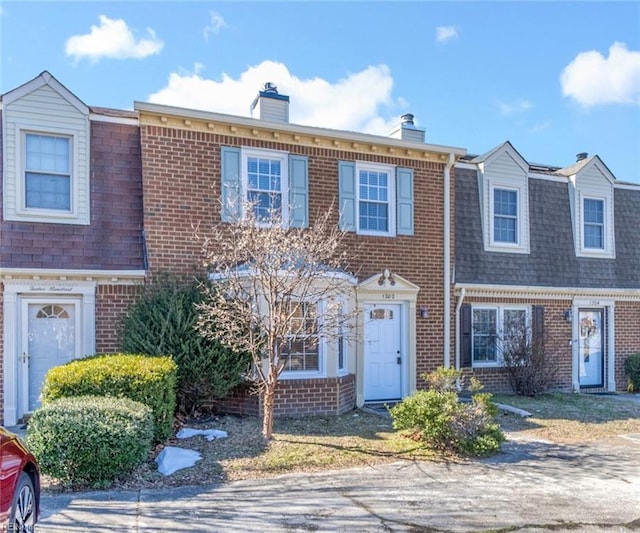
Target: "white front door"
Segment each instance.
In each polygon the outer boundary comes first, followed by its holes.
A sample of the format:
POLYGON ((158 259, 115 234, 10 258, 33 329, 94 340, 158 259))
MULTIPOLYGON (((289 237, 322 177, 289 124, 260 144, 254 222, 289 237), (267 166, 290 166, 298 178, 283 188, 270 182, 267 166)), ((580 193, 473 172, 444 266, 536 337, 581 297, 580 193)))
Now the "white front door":
POLYGON ((579 309, 579 321, 578 325, 579 339, 579 379, 580 387, 604 387, 604 358, 603 309, 579 309))
POLYGON ((364 337, 364 401, 375 401, 400 399, 402 395, 402 366, 407 364, 402 354, 401 337, 401 304, 370 304, 365 306, 364 337))
POLYGON ((24 298, 21 305, 21 337, 19 361, 20 388, 18 392, 19 404, 18 416, 31 412, 39 406, 41 388, 46 374, 50 368, 67 363, 79 355, 79 315, 79 301, 71 299, 38 299, 24 298))

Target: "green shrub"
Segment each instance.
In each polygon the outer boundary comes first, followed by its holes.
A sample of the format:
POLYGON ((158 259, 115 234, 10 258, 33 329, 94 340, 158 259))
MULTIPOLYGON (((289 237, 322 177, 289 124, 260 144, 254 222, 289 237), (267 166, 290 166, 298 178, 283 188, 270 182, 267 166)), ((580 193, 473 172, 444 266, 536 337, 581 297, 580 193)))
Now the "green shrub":
POLYGON ((81 396, 74 398, 63 398, 50 402, 34 412, 30 419, 25 439, 27 445, 37 458, 41 471, 67 484, 78 485, 104 486, 132 469, 146 459, 152 446, 154 422, 151 409, 142 403, 125 398, 114 398, 91 396, 81 396))
MULTIPOLYGON (((422 442, 431 449, 442 452, 451 452, 464 455, 485 456, 498 452, 505 437, 495 421, 497 409, 491 400, 491 395, 487 393, 477 393, 473 395, 470 402, 460 402, 457 391, 451 385, 461 379, 462 375, 461 371, 440 369, 424 378, 436 388, 424 391, 418 391, 389 410, 393 421, 394 428, 406 432, 408 436, 422 442)), ((477 380, 473 386, 478 387, 477 380)))
POLYGON ((631 355, 627 357, 624 363, 624 367, 625 373, 628 379, 628 388, 629 392, 640 392, 640 353, 636 353, 631 355))
POLYGON ((235 387, 243 382, 250 362, 249 355, 233 352, 216 341, 204 338, 196 329, 199 314, 196 305, 204 300, 203 291, 204 281, 194 280, 181 280, 165 274, 154 277, 153 282, 143 290, 136 302, 131 306, 123 320, 121 328, 121 348, 124 352, 154 355, 172 355, 178 366, 177 389, 178 410, 180 414, 191 415, 213 408, 218 400, 226 397, 235 387))
POLYGON ((106 354, 75 360, 63 365, 50 369, 45 378, 42 390, 42 405, 63 397, 91 396, 104 396, 123 397, 143 403, 152 409, 155 427, 155 441, 161 442, 170 436, 173 430, 174 415, 176 402, 176 365, 170 357, 150 357, 128 354, 106 354))

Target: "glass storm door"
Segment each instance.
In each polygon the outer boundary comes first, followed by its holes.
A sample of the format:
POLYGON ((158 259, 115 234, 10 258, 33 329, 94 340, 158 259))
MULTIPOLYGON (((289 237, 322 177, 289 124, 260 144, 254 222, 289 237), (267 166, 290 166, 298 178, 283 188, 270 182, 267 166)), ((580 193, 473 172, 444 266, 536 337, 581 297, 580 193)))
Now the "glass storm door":
POLYGON ((603 323, 603 309, 579 309, 579 316, 578 330, 579 336, 579 381, 581 387, 604 387, 604 346, 603 323))
POLYGON ((20 415, 35 410, 40 404, 40 393, 43 381, 49 369, 55 366, 62 365, 75 358, 79 353, 78 302, 71 300, 34 301, 26 299, 22 303, 23 330, 19 363, 22 390, 18 393, 21 403, 20 415))
POLYGON ((400 331, 401 318, 400 316, 401 306, 397 304, 389 305, 377 304, 365 306, 365 348, 364 358, 365 362, 364 385, 364 391, 365 401, 399 399, 401 395, 401 373, 402 365, 400 331))

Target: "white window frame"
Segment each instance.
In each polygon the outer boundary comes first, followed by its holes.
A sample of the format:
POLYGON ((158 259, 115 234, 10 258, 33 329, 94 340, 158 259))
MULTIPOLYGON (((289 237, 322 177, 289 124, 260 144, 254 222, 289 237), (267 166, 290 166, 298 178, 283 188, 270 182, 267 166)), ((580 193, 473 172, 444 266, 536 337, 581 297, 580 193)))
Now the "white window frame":
MULTIPOLYGON (((287 224, 289 220, 289 157, 289 153, 285 151, 249 148, 243 147, 241 150, 241 180, 243 207, 248 201, 249 188, 248 183, 248 162, 249 158, 259 158, 275 160, 279 160, 281 164, 280 189, 281 199, 281 216, 282 224, 287 224)), ((273 225, 268 222, 260 222, 259 227, 270 227, 273 225)), ((243 211, 243 216, 247 215, 243 211)))
POLYGON ((505 311, 524 311, 526 316, 526 326, 529 331, 531 326, 532 314, 531 306, 513 305, 472 305, 471 315, 471 360, 473 368, 494 367, 500 367, 504 365, 501 355, 502 351, 502 339, 504 335, 504 319, 505 311), (493 361, 476 361, 474 358, 474 344, 475 338, 473 314, 475 310, 488 310, 496 312, 496 359, 493 361))
MULTIPOLYGON (((78 224, 89 224, 89 213, 83 214, 79 212, 79 188, 78 145, 80 141, 77 131, 58 128, 37 128, 18 125, 15 134, 16 144, 15 153, 16 157, 15 188, 15 202, 10 208, 5 204, 6 212, 5 219, 38 222, 78 224), (58 138, 65 138, 69 140, 69 154, 70 162, 69 166, 70 184, 70 210, 66 210, 26 207, 26 174, 27 170, 26 157, 26 143, 27 135, 48 136, 58 138)), ((87 177, 87 191, 89 186, 87 177)))
POLYGON ((511 185, 507 185, 500 183, 492 182, 489 187, 489 241, 490 247, 503 251, 507 250, 512 251, 523 250, 522 239, 523 227, 523 208, 524 210, 522 190, 521 187, 515 187, 511 185), (516 193, 516 206, 517 210, 516 219, 516 242, 499 241, 495 239, 495 213, 494 198, 496 190, 502 190, 516 193))
POLYGON ((75 186, 74 165, 74 136, 68 134, 22 130, 20 134, 20 148, 21 154, 20 177, 19 199, 19 212, 27 214, 40 214, 46 216, 65 216, 74 215, 75 207, 77 203, 74 193, 75 186), (26 192, 27 180, 27 174, 30 170, 33 174, 68 175, 53 171, 40 170, 35 172, 27 166, 27 136, 49 137, 55 139, 64 139, 68 141, 68 160, 69 170, 69 210, 61 209, 37 207, 31 207, 27 206, 27 196, 26 192))
POLYGON ((607 253, 608 249, 607 242, 607 199, 605 198, 586 195, 582 195, 580 201, 581 215, 581 248, 583 252, 588 253, 600 254, 607 253), (601 224, 602 232, 602 247, 597 248, 586 246, 586 226, 587 224, 585 214, 585 203, 587 200, 598 201, 602 203, 603 213, 602 226, 601 224))
POLYGON ((490 241, 492 246, 520 247, 521 239, 521 218, 520 195, 520 191, 518 188, 493 185, 490 191, 490 209, 491 215, 490 226, 490 241), (495 209, 495 195, 496 191, 504 191, 516 193, 516 205, 515 228, 515 242, 496 240, 495 237, 495 221, 497 216, 495 209))
POLYGON ((326 342, 321 333, 322 328, 321 324, 322 314, 324 313, 325 307, 323 301, 316 304, 317 309, 316 309, 318 324, 318 334, 317 338, 318 352, 318 370, 308 370, 304 371, 294 370, 288 370, 284 369, 278 378, 285 380, 290 379, 306 379, 322 377, 326 377, 326 352, 326 342))
POLYGON ((357 234, 363 235, 380 236, 396 236, 396 167, 382 164, 366 162, 356 162, 355 175, 356 198, 355 215, 357 234), (360 193, 360 171, 386 172, 388 177, 387 189, 388 219, 388 231, 378 231, 360 228, 360 204, 361 200, 360 193))

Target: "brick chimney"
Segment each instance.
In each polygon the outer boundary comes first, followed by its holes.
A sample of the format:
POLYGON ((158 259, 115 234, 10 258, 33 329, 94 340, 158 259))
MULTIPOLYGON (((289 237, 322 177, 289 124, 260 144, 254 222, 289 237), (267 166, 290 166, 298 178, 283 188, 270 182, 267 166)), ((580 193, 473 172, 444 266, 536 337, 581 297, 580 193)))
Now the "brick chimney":
POLYGON ((401 116, 401 124, 390 133, 390 137, 407 141, 423 143, 425 142, 425 129, 416 127, 414 123, 414 114, 405 114, 401 116))
POLYGON ((289 123, 289 96, 279 94, 276 85, 270 82, 266 82, 262 90, 259 91, 251 106, 251 116, 258 119, 272 122, 289 123))

